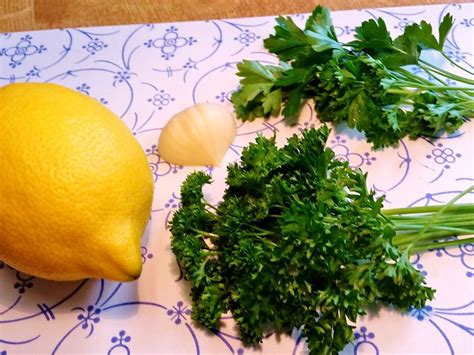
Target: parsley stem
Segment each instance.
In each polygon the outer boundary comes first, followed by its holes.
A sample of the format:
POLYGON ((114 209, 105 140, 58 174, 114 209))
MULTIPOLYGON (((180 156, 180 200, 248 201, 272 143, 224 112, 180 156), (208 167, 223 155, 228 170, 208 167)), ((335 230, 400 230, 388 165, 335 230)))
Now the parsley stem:
POLYGON ((270 232, 255 232, 253 233, 245 233, 242 235, 255 236, 259 237, 266 236, 274 236, 274 233, 270 232))
POLYGON ((213 256, 216 256, 220 254, 218 250, 214 249, 208 249, 208 251, 204 252, 202 256, 201 257, 208 259, 213 256))
MULTIPOLYGON (((392 241, 392 245, 402 248, 409 246, 418 235, 418 233, 406 233, 408 234, 403 234, 395 236, 392 241)), ((448 231, 434 231, 425 234, 424 237, 417 242, 417 246, 421 241, 430 241, 437 240, 441 238, 452 237, 454 232, 448 231)), ((469 233, 456 233, 457 236, 470 235, 474 232, 470 231, 469 233)), ((459 243, 465 239, 458 239, 458 244, 462 244, 459 243)))
POLYGON ((422 66, 420 66, 429 76, 438 82, 444 85, 447 82, 441 78, 438 77, 439 74, 437 74, 430 69, 426 67, 422 66))
POLYGON ((218 211, 218 208, 215 206, 208 203, 206 203, 205 206, 209 208, 215 210, 213 211, 218 211))
POLYGON ((217 234, 205 231, 196 229, 193 228, 192 230, 202 236, 206 237, 215 238, 219 238, 219 234, 218 236, 217 234))
POLYGON ((427 86, 412 86, 414 87, 426 90, 435 90, 433 91, 440 90, 444 90, 461 91, 467 94, 467 95, 474 96, 474 87, 469 87, 449 86, 433 85, 429 86, 425 85, 427 86))
MULTIPOLYGON (((277 219, 282 217, 282 215, 274 214, 268 214, 268 217, 274 218, 278 218, 277 219)), ((284 208, 284 206, 278 206, 276 207, 283 208, 284 208)))
MULTIPOLYGON (((423 70, 434 80, 443 85, 447 84, 446 83, 446 82, 437 76, 432 70, 427 68, 428 67, 423 67, 423 70)), ((471 98, 463 92, 459 92, 458 95, 468 99, 469 100, 471 100, 471 98)), ((427 79, 424 80, 429 84, 427 85, 431 85, 433 83, 429 80, 425 80, 427 79)))
MULTIPOLYGON (((402 76, 401 77, 405 79, 407 78, 413 80, 414 82, 418 82, 423 83, 428 85, 432 85, 432 82, 427 79, 426 79, 407 70, 402 68, 398 68, 397 71, 393 72, 396 74, 402 74, 402 76)), ((444 82, 439 79, 437 80, 440 80, 444 85, 444 82)), ((397 75, 398 79, 400 76, 401 75, 397 75)))
MULTIPOLYGON (((444 214, 437 219, 437 222, 442 223, 446 223, 450 224, 455 223, 468 221, 474 224, 474 213, 457 214, 450 213, 444 214)), ((432 213, 427 215, 415 216, 393 216, 389 217, 394 224, 419 224, 428 222, 432 216, 432 213)))
MULTIPOLYGON (((445 205, 435 205, 433 206, 421 206, 401 208, 383 209, 382 211, 385 216, 391 215, 400 215, 417 214, 424 213, 437 212, 441 210, 445 205)), ((457 204, 448 207, 445 211, 447 213, 452 212, 458 214, 461 212, 467 212, 474 213, 474 204, 457 204)))
MULTIPOLYGON (((407 255, 420 251, 424 251, 432 248, 435 243, 436 247, 445 241, 427 243, 441 238, 464 235, 474 235, 474 204, 453 204, 458 200, 464 196, 474 191, 474 186, 471 186, 458 194, 451 200, 447 204, 434 206, 421 206, 402 208, 385 209, 381 212, 394 223, 394 228, 397 233, 392 241, 393 245, 397 246, 404 250, 407 255)), ((460 240, 450 241, 449 246, 462 244, 467 239, 458 239, 460 240)))
MULTIPOLYGON (((404 77, 410 79, 414 82, 419 82, 427 85, 436 89, 437 86, 433 87, 433 82, 420 76, 410 72, 409 71, 402 68, 398 68, 396 72, 402 73, 404 77)), ((434 69, 428 69, 427 67, 423 66, 420 65, 421 70, 422 69, 428 74, 435 80, 439 83, 445 86, 446 82, 440 78, 436 76, 436 75, 433 70, 434 69)), ((470 87, 469 90, 474 90, 474 88, 470 87)), ((438 75, 440 75, 439 72, 438 75)), ((452 75, 452 73, 449 74, 452 75)))
POLYGON ((466 110, 474 110, 474 100, 473 102, 471 98, 471 101, 465 102, 461 102, 456 104, 458 105, 455 106, 459 106, 465 109, 466 110))
POLYGON ((435 66, 432 64, 421 59, 419 61, 419 65, 422 69, 426 70, 426 67, 428 67, 437 74, 453 80, 471 85, 474 85, 474 80, 468 79, 449 72, 440 68, 435 66))
POLYGON ((410 90, 398 88, 391 88, 386 90, 386 93, 393 94, 399 94, 409 96, 415 96, 419 94, 419 92, 417 91, 410 90))
MULTIPOLYGON (((474 222, 468 220, 451 224, 444 223, 437 221, 437 225, 431 227, 426 231, 431 231, 442 230, 463 233, 472 233, 474 236, 474 222)), ((394 227, 397 232, 401 232, 400 234, 405 234, 412 231, 417 232, 421 230, 421 229, 425 227, 426 223, 422 223, 418 224, 403 224, 395 225, 394 227)))
POLYGON ((471 75, 474 75, 474 72, 469 71, 467 68, 461 66, 450 58, 445 52, 441 51, 439 51, 442 55, 449 63, 458 68, 462 70, 471 75))
POLYGON ((413 88, 425 90, 433 90, 435 91, 440 90, 444 90, 463 91, 472 96, 474 95, 474 87, 461 87, 457 86, 439 85, 427 85, 423 85, 415 83, 401 81, 394 84, 393 83, 393 87, 398 88, 413 88))
MULTIPOLYGON (((474 234, 474 229, 460 228, 458 227, 469 227, 474 226, 474 223, 470 221, 465 222, 455 226, 447 225, 439 225, 429 228, 429 231, 434 231, 438 230, 449 231, 453 232, 453 234, 460 233, 465 233, 469 234, 470 233, 474 234)), ((424 226, 421 224, 401 224, 396 226, 396 231, 416 231, 422 228, 424 226)))
POLYGON ((424 251, 435 249, 443 248, 453 246, 458 246, 464 244, 473 243, 474 241, 474 237, 470 237, 472 238, 468 238, 460 240, 457 239, 455 240, 436 242, 420 245, 412 248, 411 250, 411 254, 424 251))
POLYGON ((245 223, 245 225, 254 229, 260 232, 261 233, 257 235, 273 235, 275 234, 271 231, 258 227, 258 226, 247 223, 245 223))
POLYGON ((417 83, 426 84, 432 84, 430 81, 410 72, 410 71, 400 68, 401 69, 397 69, 397 71, 392 71, 391 73, 393 77, 393 79, 395 79, 398 81, 402 80, 403 81, 412 81, 417 83))
POLYGON ((408 246, 405 251, 408 255, 418 241, 418 240, 422 238, 427 230, 436 222, 437 218, 441 216, 445 211, 457 201, 466 195, 474 191, 474 184, 458 194, 445 205, 440 208, 436 213, 434 213, 430 219, 419 232, 419 233, 408 246))

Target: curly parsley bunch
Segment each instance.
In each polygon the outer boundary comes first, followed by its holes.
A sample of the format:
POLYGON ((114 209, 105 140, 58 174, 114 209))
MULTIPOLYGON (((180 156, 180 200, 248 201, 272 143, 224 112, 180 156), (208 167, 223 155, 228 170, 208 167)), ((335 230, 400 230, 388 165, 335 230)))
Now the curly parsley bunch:
POLYGON ((324 147, 330 130, 324 127, 303 131, 302 136, 293 135, 282 149, 277 147, 274 138, 259 137, 243 151, 241 162, 228 166, 227 187, 221 203, 212 207, 203 198, 202 186, 211 182, 211 177, 203 172, 192 173, 182 185, 182 205, 174 215, 171 223, 172 249, 184 271, 185 278, 192 282, 193 319, 211 329, 219 329, 221 314, 231 311, 245 343, 254 344, 262 341, 264 328, 270 326, 277 331, 290 333, 294 328, 301 328, 312 354, 337 354, 353 337, 353 324, 359 315, 365 315, 368 307, 378 303, 390 304, 406 311, 410 306, 423 307, 427 301, 433 299, 434 290, 426 286, 422 275, 409 263, 409 252, 430 249, 433 239, 446 234, 473 234, 473 205, 449 206, 430 208, 434 215, 420 215, 420 208, 388 210, 389 219, 382 211, 383 197, 377 198, 367 187, 365 174, 360 170, 350 168, 346 162, 335 159, 333 150, 324 147), (449 214, 442 218, 444 225, 433 224, 433 219, 441 210, 449 214), (460 218, 451 218, 451 210, 460 218), (464 218, 460 228, 455 225, 464 218))

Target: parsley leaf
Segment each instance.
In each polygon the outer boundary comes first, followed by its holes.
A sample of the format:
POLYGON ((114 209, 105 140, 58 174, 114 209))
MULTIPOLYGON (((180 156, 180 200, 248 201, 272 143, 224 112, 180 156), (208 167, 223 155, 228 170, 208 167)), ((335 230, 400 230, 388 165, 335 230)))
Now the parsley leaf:
POLYGON ((342 48, 337 38, 330 14, 329 10, 321 6, 317 6, 307 20, 305 26, 305 33, 310 38, 316 40, 316 42, 311 48, 317 52, 322 52, 329 49, 338 49, 342 48))
POLYGON ((387 49, 392 48, 393 42, 384 22, 380 17, 376 22, 374 19, 371 19, 363 22, 361 26, 355 28, 355 37, 357 40, 350 42, 349 45, 353 48, 357 50, 372 49, 387 49))
POLYGON ((278 17, 276 21, 278 25, 275 28, 276 33, 268 38, 264 40, 265 47, 269 49, 273 53, 277 54, 281 60, 288 61, 295 57, 301 51, 309 50, 310 46, 307 36, 304 33, 294 22, 290 17, 278 17))
POLYGON ((438 42, 441 50, 444 45, 445 41, 454 24, 454 21, 452 15, 448 13, 443 18, 440 24, 439 29, 439 37, 438 42))

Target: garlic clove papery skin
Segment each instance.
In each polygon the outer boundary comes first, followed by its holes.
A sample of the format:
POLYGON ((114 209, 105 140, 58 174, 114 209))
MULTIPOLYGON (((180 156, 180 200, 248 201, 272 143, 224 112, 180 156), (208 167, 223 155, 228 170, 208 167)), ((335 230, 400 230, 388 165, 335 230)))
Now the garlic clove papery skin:
POLYGON ((236 134, 236 123, 233 114, 223 106, 209 103, 199 103, 178 113, 171 118, 162 130, 158 144, 158 152, 163 159, 169 163, 186 166, 219 166, 226 152, 235 138, 236 134))

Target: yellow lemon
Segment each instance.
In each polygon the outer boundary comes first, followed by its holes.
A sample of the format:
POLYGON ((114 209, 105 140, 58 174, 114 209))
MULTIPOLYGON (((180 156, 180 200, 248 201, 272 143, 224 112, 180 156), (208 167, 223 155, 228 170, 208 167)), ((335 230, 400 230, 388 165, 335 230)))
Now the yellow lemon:
POLYGON ((92 98, 55 84, 33 83, 15 83, 0 88, 0 259, 21 272, 53 280, 75 280, 85 278, 104 278, 120 281, 129 281, 137 278, 141 272, 141 237, 149 219, 153 192, 153 180, 145 154, 127 127, 118 117, 92 98))

